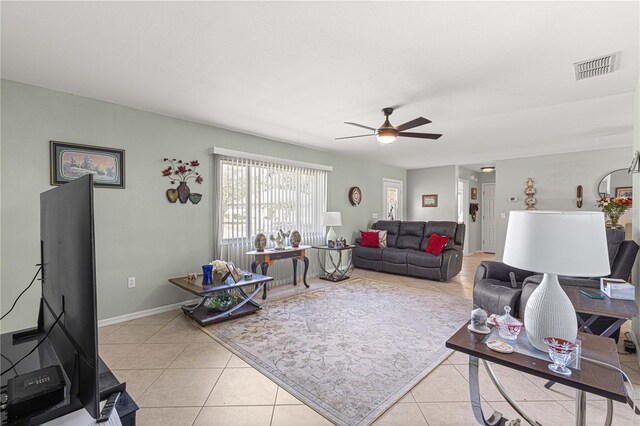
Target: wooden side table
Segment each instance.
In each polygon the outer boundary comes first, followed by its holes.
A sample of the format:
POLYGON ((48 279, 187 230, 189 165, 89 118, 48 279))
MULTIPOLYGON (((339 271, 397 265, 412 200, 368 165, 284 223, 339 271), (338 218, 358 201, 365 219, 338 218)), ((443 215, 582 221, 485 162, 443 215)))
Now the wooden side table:
POLYGON ((541 425, 534 418, 530 416, 511 398, 494 373, 490 363, 495 363, 512 369, 566 385, 576 389, 576 425, 582 426, 586 425, 586 392, 592 393, 607 398, 607 416, 604 425, 611 425, 613 413, 613 401, 625 403, 629 402, 624 385, 622 374, 614 369, 589 361, 588 358, 620 368, 619 358, 614 340, 609 338, 590 334, 579 333, 577 338, 581 341, 580 369, 571 368, 572 372, 570 376, 558 375, 548 368, 550 362, 528 354, 516 352, 509 354, 503 354, 490 350, 485 343, 488 336, 472 333, 467 329, 468 321, 446 343, 446 347, 469 355, 469 385, 472 409, 475 417, 479 424, 487 426, 503 426, 506 421, 499 412, 494 412, 491 417, 486 418, 481 407, 481 394, 479 384, 479 360, 483 360, 488 375, 500 393, 519 415, 532 425, 541 425))
MULTIPOLYGON (((306 280, 309 265, 309 261, 306 255, 306 250, 312 247, 304 244, 297 247, 288 247, 282 250, 270 249, 266 249, 262 251, 253 250, 245 253, 255 257, 251 265, 252 272, 255 274, 257 271, 257 266, 260 265, 262 275, 266 275, 269 267, 277 260, 287 259, 291 259, 293 263, 293 286, 297 285, 297 262, 301 260, 304 264, 303 282, 306 287, 310 288, 306 280)), ((266 300, 267 294, 267 288, 265 285, 264 288, 262 298, 266 300)))

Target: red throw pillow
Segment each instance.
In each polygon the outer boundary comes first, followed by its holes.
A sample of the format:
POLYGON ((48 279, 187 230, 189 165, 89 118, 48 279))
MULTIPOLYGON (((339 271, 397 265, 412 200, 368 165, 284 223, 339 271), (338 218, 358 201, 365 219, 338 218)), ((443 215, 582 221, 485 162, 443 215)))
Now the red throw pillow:
POLYGON ((361 245, 362 247, 366 247, 379 248, 379 233, 377 232, 371 232, 361 231, 361 245))
POLYGON ((446 236, 442 236, 435 234, 431 234, 426 248, 426 252, 435 255, 440 255, 447 244, 450 238, 446 236))

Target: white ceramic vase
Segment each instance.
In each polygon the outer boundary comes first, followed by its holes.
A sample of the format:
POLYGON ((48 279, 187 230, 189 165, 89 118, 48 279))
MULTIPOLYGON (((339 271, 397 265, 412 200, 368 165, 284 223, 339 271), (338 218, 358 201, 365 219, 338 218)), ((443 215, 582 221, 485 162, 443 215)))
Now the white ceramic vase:
POLYGON ((524 327, 531 344, 541 351, 548 352, 548 348, 543 339, 547 337, 556 337, 575 342, 577 335, 577 320, 575 310, 569 298, 561 287, 556 274, 549 274, 545 273, 542 282, 533 292, 527 302, 524 315, 524 327))

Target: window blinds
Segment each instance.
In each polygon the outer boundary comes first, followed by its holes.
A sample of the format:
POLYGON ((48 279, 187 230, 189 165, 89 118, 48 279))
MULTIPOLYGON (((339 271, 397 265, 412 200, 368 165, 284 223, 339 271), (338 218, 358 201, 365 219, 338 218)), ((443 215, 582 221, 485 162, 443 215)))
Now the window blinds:
MULTIPOLYGON (((302 166, 219 155, 214 155, 216 182, 214 194, 216 201, 214 211, 214 255, 219 259, 233 261, 235 265, 245 270, 250 270, 250 265, 253 259, 244 253, 254 249, 254 240, 257 233, 264 233, 269 241, 270 234, 276 235, 279 230, 286 232, 298 230, 302 237, 302 244, 309 245, 323 244, 324 238, 324 228, 322 224, 322 214, 326 209, 327 171, 302 166)), ((292 281, 292 264, 287 261, 279 261, 270 267, 268 274, 273 277, 276 285, 292 281)), ((318 275, 317 258, 310 249, 307 253, 310 261, 309 276, 318 275)), ((297 268, 301 275, 304 268, 297 268)), ((270 241, 268 246, 274 245, 270 241)))

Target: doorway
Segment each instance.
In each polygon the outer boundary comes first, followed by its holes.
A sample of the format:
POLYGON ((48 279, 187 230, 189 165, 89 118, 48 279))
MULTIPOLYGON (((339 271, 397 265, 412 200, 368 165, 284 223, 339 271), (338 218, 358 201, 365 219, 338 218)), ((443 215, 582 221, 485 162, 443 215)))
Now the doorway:
POLYGON ((495 253, 496 247, 496 226, 495 203, 495 183, 483 183, 482 186, 483 203, 482 210, 482 252, 495 253))
POLYGON ((383 202, 382 211, 382 220, 402 220, 403 216, 402 205, 403 207, 403 181, 398 180, 383 178, 383 191, 382 198, 383 202))
POLYGON ((464 256, 471 254, 470 250, 469 231, 468 208, 470 201, 470 185, 468 180, 458 179, 457 188, 457 222, 461 224, 465 224, 465 231, 463 253, 464 256))

